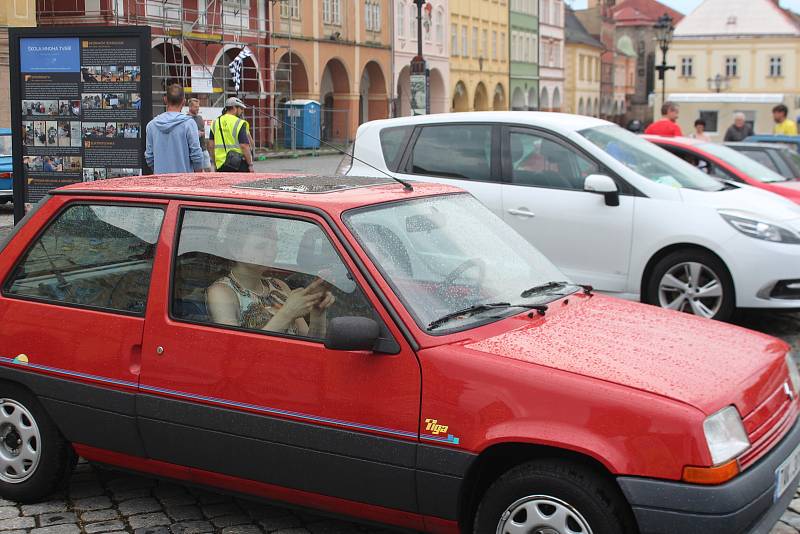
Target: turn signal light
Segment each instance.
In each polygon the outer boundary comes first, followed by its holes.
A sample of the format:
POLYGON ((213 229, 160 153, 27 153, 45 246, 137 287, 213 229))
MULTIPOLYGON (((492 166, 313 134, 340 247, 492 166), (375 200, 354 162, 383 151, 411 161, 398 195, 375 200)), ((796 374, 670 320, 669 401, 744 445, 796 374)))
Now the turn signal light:
POLYGON ((732 460, 724 464, 713 467, 707 467, 685 466, 683 470, 682 480, 689 483, 707 485, 719 485, 732 479, 740 473, 739 465, 737 460, 732 460))

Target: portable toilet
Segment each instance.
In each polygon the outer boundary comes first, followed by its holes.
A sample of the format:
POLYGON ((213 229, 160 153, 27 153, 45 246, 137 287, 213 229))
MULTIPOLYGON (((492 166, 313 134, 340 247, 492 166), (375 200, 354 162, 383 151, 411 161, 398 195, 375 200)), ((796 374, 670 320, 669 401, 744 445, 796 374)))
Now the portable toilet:
POLYGON ((321 107, 318 101, 303 99, 299 99, 285 102, 286 112, 284 128, 284 141, 287 147, 292 147, 292 136, 294 136, 295 144, 295 148, 320 148, 320 143, 319 139, 321 135, 321 107))

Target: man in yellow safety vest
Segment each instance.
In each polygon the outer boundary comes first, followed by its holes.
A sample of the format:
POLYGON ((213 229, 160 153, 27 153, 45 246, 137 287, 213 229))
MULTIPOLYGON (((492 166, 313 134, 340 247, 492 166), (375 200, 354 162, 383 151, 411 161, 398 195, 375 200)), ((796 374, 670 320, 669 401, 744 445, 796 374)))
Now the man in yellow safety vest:
POLYGON ((249 124, 241 117, 247 106, 237 97, 231 97, 226 100, 224 114, 214 120, 210 132, 208 143, 208 152, 213 155, 212 162, 216 172, 254 172, 253 159, 250 145, 249 124))

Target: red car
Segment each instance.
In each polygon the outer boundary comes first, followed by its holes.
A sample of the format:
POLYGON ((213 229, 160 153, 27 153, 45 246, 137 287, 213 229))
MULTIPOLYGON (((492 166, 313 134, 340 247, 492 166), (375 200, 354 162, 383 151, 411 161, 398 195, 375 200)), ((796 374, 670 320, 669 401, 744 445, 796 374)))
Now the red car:
POLYGON ((16 229, 1 251, 0 497, 24 503, 45 498, 68 476, 77 455, 101 464, 417 530, 446 533, 762 533, 777 521, 794 495, 800 471, 799 374, 784 341, 729 325, 602 296, 567 281, 547 259, 471 196, 449 186, 415 183, 411 189, 388 179, 196 174, 101 181, 55 189, 16 229))
POLYGON ((724 145, 683 137, 664 137, 649 135, 644 135, 647 140, 697 166, 706 172, 724 179, 743 183, 779 194, 795 202, 800 204, 800 181, 788 179, 754 160, 744 154, 724 145))

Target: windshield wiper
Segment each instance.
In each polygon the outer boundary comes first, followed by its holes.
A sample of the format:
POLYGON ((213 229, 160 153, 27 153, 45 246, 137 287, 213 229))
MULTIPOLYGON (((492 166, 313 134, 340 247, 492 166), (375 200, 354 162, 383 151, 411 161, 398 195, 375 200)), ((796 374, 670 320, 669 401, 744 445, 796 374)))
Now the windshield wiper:
POLYGON ((548 293, 569 286, 573 286, 583 288, 584 294, 588 295, 592 294, 593 288, 591 285, 577 284, 571 282, 561 281, 552 281, 544 284, 538 285, 523 291, 519 296, 523 298, 528 298, 537 294, 548 293))
POLYGON ((518 304, 512 304, 508 302, 497 302, 491 303, 478 304, 459 310, 447 314, 429 323, 427 329, 432 330, 453 319, 461 317, 465 315, 469 315, 495 309, 517 307, 536 310, 541 314, 545 313, 548 307, 544 305, 518 304))

